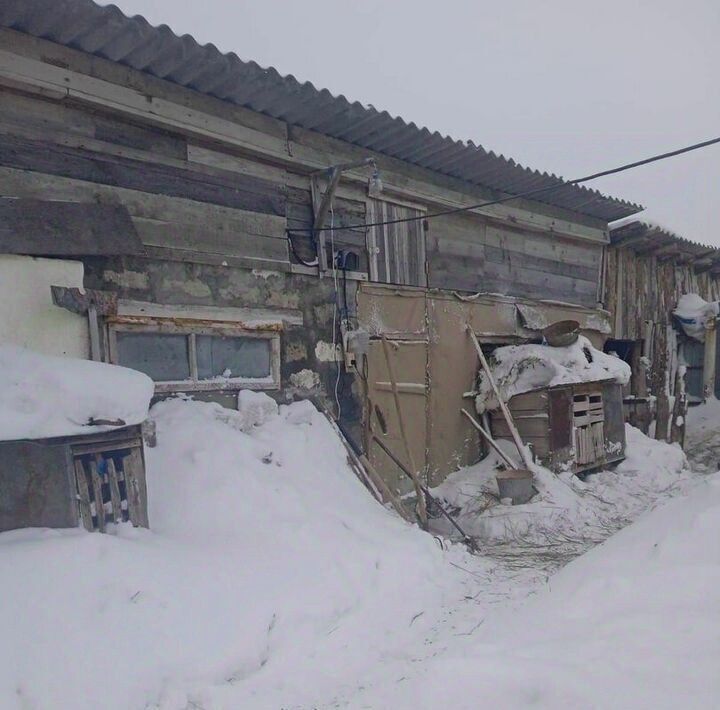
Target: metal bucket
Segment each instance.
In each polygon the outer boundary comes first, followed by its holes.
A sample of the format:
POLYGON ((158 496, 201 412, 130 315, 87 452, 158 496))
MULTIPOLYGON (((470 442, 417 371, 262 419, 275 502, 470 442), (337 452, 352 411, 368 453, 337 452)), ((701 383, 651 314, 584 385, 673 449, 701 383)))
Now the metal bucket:
POLYGON ((496 478, 499 491, 499 496, 501 500, 507 498, 512 500, 513 505, 523 504, 529 502, 535 494, 535 490, 533 486, 533 475, 531 471, 524 469, 510 469, 497 474, 496 478))
POLYGON ((561 347, 568 346, 576 342, 579 336, 580 326, 579 322, 572 320, 563 320, 554 323, 542 330, 542 332, 545 339, 550 346, 557 347, 561 347))

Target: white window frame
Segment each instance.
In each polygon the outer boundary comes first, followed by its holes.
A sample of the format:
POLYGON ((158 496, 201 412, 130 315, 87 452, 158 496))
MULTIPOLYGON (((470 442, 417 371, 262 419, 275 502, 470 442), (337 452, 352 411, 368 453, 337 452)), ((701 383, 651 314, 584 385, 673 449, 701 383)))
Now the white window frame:
POLYGON ((186 335, 189 341, 188 349, 191 379, 166 381, 155 381, 155 393, 202 391, 236 391, 241 389, 264 390, 276 390, 280 388, 280 330, 252 330, 226 323, 210 323, 206 321, 196 324, 161 318, 151 320, 146 318, 139 322, 129 318, 114 320, 108 323, 109 360, 113 364, 121 364, 118 357, 117 332, 186 335), (209 335, 263 339, 270 341, 270 376, 263 378, 231 377, 227 378, 199 379, 197 374, 196 335, 209 335))

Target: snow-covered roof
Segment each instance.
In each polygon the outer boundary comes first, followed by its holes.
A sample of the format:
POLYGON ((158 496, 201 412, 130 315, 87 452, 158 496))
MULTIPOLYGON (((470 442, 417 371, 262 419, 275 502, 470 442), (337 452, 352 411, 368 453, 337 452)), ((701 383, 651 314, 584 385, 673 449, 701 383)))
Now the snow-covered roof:
POLYGON ((103 363, 71 358, 48 356, 15 346, 0 346, 0 440, 36 439, 92 433, 140 423, 146 418, 154 389, 152 380, 144 374, 131 369, 103 363), (92 423, 97 421, 122 422, 114 425, 92 423))
MULTIPOLYGON (((490 361, 494 379, 505 401, 518 394, 557 385, 599 381, 615 381, 625 385, 629 380, 631 373, 630 366, 619 358, 596 349, 587 338, 581 335, 574 344, 566 347, 552 347, 547 345, 533 344, 507 346, 496 349, 490 361)), ((479 412, 496 409, 499 405, 487 377, 482 376, 480 382, 476 405, 479 412)))

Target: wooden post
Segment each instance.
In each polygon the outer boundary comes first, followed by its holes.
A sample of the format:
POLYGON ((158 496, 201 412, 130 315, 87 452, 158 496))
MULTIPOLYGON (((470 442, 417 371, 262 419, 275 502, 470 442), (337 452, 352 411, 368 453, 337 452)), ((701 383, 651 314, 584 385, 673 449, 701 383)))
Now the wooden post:
POLYGON ((90 459, 89 464, 91 483, 93 489, 95 510, 97 522, 97 528, 99 532, 105 532, 105 515, 102 491, 102 481, 99 474, 96 461, 90 459))
POLYGON ((472 340, 480 360, 481 365, 497 399, 502 413, 505 419, 515 444, 526 468, 531 469, 533 463, 520 437, 511 414, 506 404, 497 387, 484 354, 472 328, 468 325, 467 330, 472 340))
MULTIPOLYGON (((478 551, 477 543, 468 535, 464 531, 454 519, 434 497, 430 493, 426 486, 421 485, 422 490, 428 501, 431 501, 435 507, 462 536, 464 541, 472 551, 478 551)), ((415 480, 411 472, 384 443, 380 438, 375 435, 372 437, 378 445, 399 468, 411 479, 415 480)))
POLYGON ((461 411, 469 420, 472 424, 482 435, 486 441, 498 454, 509 467, 516 470, 518 467, 500 448, 492 437, 490 433, 481 426, 468 411, 463 408, 461 411))
POLYGON ((705 399, 714 397, 715 393, 716 359, 717 341, 716 320, 713 318, 708 321, 706 325, 703 370, 703 394, 705 399))
POLYGON ((421 524, 427 526, 427 514, 426 505, 421 485, 418 476, 418 472, 404 425, 404 421, 401 409, 396 379, 390 356, 388 343, 385 335, 381 334, 381 339, 396 410, 401 435, 412 474, 411 475, 417 497, 417 511, 421 524))
POLYGON ((77 457, 74 462, 75 473, 81 521, 86 530, 92 532, 94 528, 90 503, 89 489, 86 474, 82 460, 77 457))
POLYGON ((92 303, 88 308, 88 317, 90 341, 90 355, 92 360, 97 361, 102 361, 102 355, 100 345, 100 336, 98 314, 97 307, 92 303))
POLYGON ((105 458, 108 471, 108 476, 112 503, 113 515, 115 522, 119 523, 123 521, 120 490, 119 491, 118 476, 114 461, 111 457, 105 458))
POLYGON ((123 460, 123 466, 127 495, 129 514, 130 520, 134 526, 148 528, 147 499, 147 494, 143 456, 140 447, 132 447, 129 454, 123 460))
POLYGON ((380 491, 385 501, 390 503, 397 513, 407 521, 412 523, 415 522, 413 516, 404 505, 398 496, 394 494, 386 482, 372 465, 368 458, 364 455, 360 455, 359 460, 372 480, 375 485, 380 491))
POLYGON ((681 369, 679 366, 676 375, 674 393, 675 391, 675 398, 670 429, 670 443, 678 442, 682 447, 684 446, 685 430, 687 414, 687 395, 684 374, 681 374, 681 369))

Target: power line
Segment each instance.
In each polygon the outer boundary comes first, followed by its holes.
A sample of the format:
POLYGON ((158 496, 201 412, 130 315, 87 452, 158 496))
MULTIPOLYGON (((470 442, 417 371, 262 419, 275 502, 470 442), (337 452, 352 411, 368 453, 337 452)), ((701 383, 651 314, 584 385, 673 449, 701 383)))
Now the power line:
POLYGON ((353 229, 360 229, 425 220, 490 206, 563 188, 569 185, 576 185, 602 177, 622 172, 707 147, 720 142, 720 137, 712 139, 613 168, 568 181, 564 181, 559 185, 553 185, 526 191, 521 193, 462 207, 454 208, 433 213, 416 216, 376 222, 337 226, 323 227, 318 229, 312 228, 287 228, 286 233, 318 233, 324 231, 335 231, 353 229))

